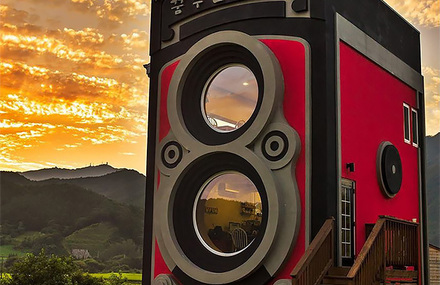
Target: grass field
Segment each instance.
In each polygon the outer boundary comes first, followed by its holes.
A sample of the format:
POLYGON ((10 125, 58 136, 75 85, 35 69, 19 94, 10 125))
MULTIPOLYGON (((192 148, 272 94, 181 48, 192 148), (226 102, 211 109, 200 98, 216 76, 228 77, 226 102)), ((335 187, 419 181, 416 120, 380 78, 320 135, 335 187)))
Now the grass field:
POLYGON ((45 236, 46 235, 40 232, 34 231, 28 231, 15 238, 14 237, 14 242, 18 244, 17 245, 23 241, 27 238, 31 239, 37 239, 37 238, 45 236))
MULTIPOLYGON (((142 280, 142 274, 138 273, 122 273, 122 277, 127 278, 127 280, 131 282, 136 281, 140 283, 142 280)), ((118 274, 120 273, 94 273, 89 275, 100 278, 107 279, 113 274, 119 275, 118 274)))
POLYGON ((92 256, 98 255, 98 252, 102 251, 106 249, 108 240, 118 229, 107 223, 97 223, 82 229, 75 232, 71 235, 65 238, 64 242, 64 246, 70 251, 75 248, 84 249, 82 248, 87 248, 92 256))
POLYGON ((0 248, 0 259, 5 259, 10 255, 14 255, 21 256, 25 254, 25 252, 19 251, 14 249, 13 246, 14 245, 1 245, 0 248))
MULTIPOLYGON (((142 274, 138 273, 122 273, 122 277, 127 278, 127 281, 139 283, 142 281, 142 274)), ((95 274, 90 274, 91 276, 99 278, 107 279, 113 274, 119 275, 118 274, 120 273, 93 273, 95 274)), ((2 277, 7 277, 11 276, 7 273, 4 273, 2 277)))

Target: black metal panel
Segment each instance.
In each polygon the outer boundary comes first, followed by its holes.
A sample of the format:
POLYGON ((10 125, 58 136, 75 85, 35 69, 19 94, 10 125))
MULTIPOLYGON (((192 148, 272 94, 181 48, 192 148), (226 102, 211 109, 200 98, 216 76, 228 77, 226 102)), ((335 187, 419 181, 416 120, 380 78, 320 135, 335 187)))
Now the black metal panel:
POLYGON ((161 5, 161 1, 151 1, 151 19, 150 40, 150 55, 152 55, 156 52, 160 50, 161 46, 161 11, 162 7, 161 5))
POLYGON ((302 12, 307 11, 308 7, 308 0, 294 0, 292 4, 292 9, 296 12, 302 12))
MULTIPOLYGON (((171 40, 174 34, 171 28, 172 25, 182 21, 190 17, 203 12, 229 4, 240 1, 242 0, 211 0, 207 1, 205 0, 168 0, 162 2, 162 15, 161 19, 162 35, 162 40, 167 41, 171 40)), ((235 9, 233 14, 237 14, 236 13, 235 9)))
POLYGON ((418 93, 418 102, 419 114, 418 125, 419 134, 420 162, 419 166, 421 177, 420 176, 421 186, 421 199, 420 203, 421 211, 421 221, 422 241, 421 239, 422 246, 421 250, 423 254, 423 271, 422 275, 425 279, 425 283, 421 284, 429 285, 430 281, 429 278, 430 274, 429 270, 429 252, 428 229, 428 209, 427 205, 426 184, 426 174, 425 170, 426 164, 426 142, 425 135, 426 137, 425 128, 425 108, 424 93, 418 93))
POLYGON ((225 9, 196 19, 182 26, 180 32, 180 40, 184 39, 191 35, 222 24, 226 24, 249 19, 266 18, 285 18, 285 1, 280 1, 278 2, 264 2, 238 6, 225 9))
MULTIPOLYGON (((147 155, 146 189, 144 215, 144 232, 143 255, 143 262, 142 279, 144 285, 149 285, 152 276, 153 244, 153 211, 154 203, 155 181, 155 160, 157 113, 157 102, 158 84, 151 84, 149 94, 149 105, 148 120, 149 124, 148 128, 147 155)), ((152 57, 151 74, 151 82, 158 82, 158 76, 159 72, 158 65, 156 65, 154 60, 152 57)))
POLYGON ((337 12, 371 37, 419 73, 421 72, 420 41, 420 33, 397 13, 382 1, 360 0, 356 1, 348 0, 328 0, 326 19, 328 25, 333 25, 334 19, 334 12, 337 12))

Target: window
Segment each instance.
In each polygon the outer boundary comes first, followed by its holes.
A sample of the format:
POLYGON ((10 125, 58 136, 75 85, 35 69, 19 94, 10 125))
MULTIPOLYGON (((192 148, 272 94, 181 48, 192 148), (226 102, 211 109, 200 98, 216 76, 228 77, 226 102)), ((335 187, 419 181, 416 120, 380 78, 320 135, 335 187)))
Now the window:
POLYGON ((413 146, 418 147, 418 121, 417 110, 413 109, 412 110, 412 142, 413 146))
POLYGON ((409 105, 408 105, 404 103, 403 105, 404 115, 403 113, 404 123, 404 140, 405 142, 410 144, 410 110, 409 105))

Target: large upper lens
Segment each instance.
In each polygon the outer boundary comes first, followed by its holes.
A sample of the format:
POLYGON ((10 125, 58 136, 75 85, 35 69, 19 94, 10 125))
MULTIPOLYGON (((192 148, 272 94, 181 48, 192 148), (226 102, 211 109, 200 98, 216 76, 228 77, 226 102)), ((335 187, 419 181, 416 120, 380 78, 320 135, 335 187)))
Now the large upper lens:
POLYGON ((262 220, 262 207, 260 194, 252 181, 244 175, 238 172, 229 172, 217 175, 209 179, 201 189, 194 206, 194 223, 197 235, 204 246, 213 253, 220 255, 233 255, 240 252, 249 246, 259 233, 262 220))
POLYGON ((204 116, 207 123, 210 127, 219 132, 231 132, 243 126, 251 117, 256 108, 258 99, 258 84, 255 75, 249 69, 242 65, 233 65, 231 66, 223 67, 219 72, 215 73, 207 83, 201 103, 204 116))

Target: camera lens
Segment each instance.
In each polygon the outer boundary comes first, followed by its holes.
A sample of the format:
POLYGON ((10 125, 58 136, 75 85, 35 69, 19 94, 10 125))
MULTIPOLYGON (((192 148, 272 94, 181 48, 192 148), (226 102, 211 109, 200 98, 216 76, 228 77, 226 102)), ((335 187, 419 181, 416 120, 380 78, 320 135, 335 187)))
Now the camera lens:
POLYGON ((224 67, 219 70, 209 79, 205 88, 201 104, 202 110, 206 123, 214 130, 222 133, 231 132, 241 127, 250 119, 256 108, 258 99, 258 85, 256 77, 249 69, 242 65, 234 65, 224 67))
POLYGON ((252 181, 244 175, 238 172, 224 172, 216 175, 207 180, 205 184, 201 187, 199 194, 196 199, 193 218, 196 229, 197 236, 205 247, 212 252, 218 255, 227 256, 238 254, 249 246, 253 241, 260 231, 262 219, 262 206, 260 194, 252 181))

